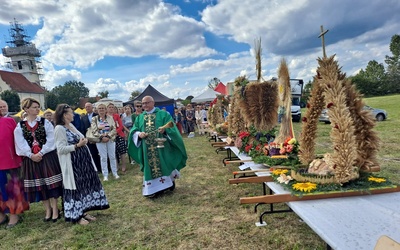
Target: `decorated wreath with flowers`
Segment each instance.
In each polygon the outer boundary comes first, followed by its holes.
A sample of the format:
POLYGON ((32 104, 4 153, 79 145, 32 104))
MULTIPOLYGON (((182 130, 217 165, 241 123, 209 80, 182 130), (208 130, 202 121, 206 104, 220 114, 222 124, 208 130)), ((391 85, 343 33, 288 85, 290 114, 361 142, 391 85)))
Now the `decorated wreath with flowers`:
POLYGON ((305 194, 320 193, 338 192, 342 192, 358 190, 365 190, 392 187, 395 185, 386 178, 381 177, 374 175, 370 173, 362 173, 359 179, 350 181, 350 182, 344 184, 334 183, 329 183, 323 184, 310 181, 299 181, 293 178, 291 169, 275 168, 271 168, 271 175, 276 183, 278 183, 288 190, 294 195, 301 196, 305 194))

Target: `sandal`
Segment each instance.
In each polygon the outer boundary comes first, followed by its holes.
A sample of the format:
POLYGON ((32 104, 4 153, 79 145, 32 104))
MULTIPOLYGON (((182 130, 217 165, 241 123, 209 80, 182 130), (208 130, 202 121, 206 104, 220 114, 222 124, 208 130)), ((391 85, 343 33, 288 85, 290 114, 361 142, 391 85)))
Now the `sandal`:
POLYGON ((97 219, 97 218, 89 214, 84 214, 83 217, 85 220, 90 221, 96 221, 97 219))
POLYGON ((80 225, 88 225, 89 223, 89 221, 82 217, 77 223, 80 225))

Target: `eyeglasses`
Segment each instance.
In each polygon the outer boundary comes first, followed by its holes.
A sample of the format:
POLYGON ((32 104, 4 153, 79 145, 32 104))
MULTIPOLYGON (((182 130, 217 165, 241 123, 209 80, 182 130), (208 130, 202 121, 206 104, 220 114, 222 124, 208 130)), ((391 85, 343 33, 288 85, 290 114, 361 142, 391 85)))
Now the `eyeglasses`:
POLYGON ((66 109, 71 108, 69 105, 64 105, 63 109, 66 109))
POLYGON ((136 106, 136 108, 141 108, 143 106, 136 106))

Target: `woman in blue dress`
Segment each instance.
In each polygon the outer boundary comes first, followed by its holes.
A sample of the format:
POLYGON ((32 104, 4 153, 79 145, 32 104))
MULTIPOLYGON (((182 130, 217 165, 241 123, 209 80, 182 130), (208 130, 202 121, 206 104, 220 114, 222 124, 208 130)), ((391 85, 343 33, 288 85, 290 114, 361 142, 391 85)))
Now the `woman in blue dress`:
POLYGON ((71 222, 76 222, 81 225, 86 225, 97 219, 88 213, 88 211, 109 209, 109 204, 102 185, 97 173, 91 154, 87 146, 87 139, 76 129, 72 123, 74 115, 70 106, 66 104, 61 104, 57 106, 55 113, 55 141, 63 178, 63 193, 64 215, 66 221, 71 222))

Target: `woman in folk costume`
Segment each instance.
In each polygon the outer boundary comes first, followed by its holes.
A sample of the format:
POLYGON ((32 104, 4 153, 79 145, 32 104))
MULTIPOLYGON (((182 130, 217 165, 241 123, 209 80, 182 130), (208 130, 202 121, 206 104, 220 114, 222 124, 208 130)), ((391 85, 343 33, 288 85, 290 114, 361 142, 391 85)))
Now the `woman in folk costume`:
POLYGON ((95 217, 87 213, 88 211, 109 209, 109 205, 104 190, 97 173, 96 168, 88 147, 86 146, 87 140, 74 126, 71 122, 74 118, 73 111, 69 105, 65 104, 59 104, 56 109, 55 114, 55 140, 58 156, 60 162, 63 178, 63 192, 64 214, 65 220, 71 222, 76 222, 81 225, 87 225, 91 221, 96 221, 95 217))
POLYGON ((14 139, 13 132, 16 126, 16 123, 14 119, 9 117, 4 117, 0 110, 0 151, 2 152, 0 155, 0 225, 6 224, 8 221, 7 229, 11 228, 18 224, 22 219, 18 216, 24 212, 24 211, 29 209, 29 203, 25 200, 22 181, 20 178, 20 164, 22 160, 21 157, 17 156, 15 152, 14 139), (8 218, 5 213, 10 213, 8 218))
POLYGON ((43 220, 46 222, 51 221, 56 222, 60 217, 60 213, 57 204, 57 200, 62 194, 62 175, 54 141, 54 127, 48 120, 39 116, 40 106, 39 102, 32 98, 24 98, 21 103, 21 108, 27 113, 27 117, 22 121, 18 123, 14 131, 16 155, 23 156, 22 168, 24 181, 24 189, 28 201, 32 203, 42 201, 45 208, 45 216, 43 220))

